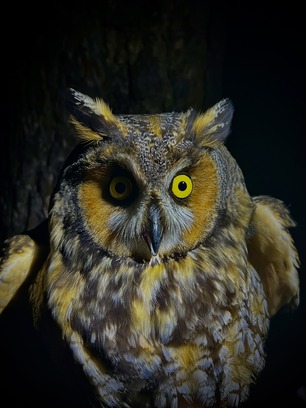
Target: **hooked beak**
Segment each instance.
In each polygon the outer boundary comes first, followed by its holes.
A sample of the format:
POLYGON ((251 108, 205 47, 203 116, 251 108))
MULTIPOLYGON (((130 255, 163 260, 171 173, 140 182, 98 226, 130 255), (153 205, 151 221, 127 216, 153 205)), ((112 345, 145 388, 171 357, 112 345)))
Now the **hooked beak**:
POLYGON ((160 245, 162 233, 161 232, 160 214, 160 210, 159 208, 156 204, 152 204, 149 208, 149 223, 148 230, 143 231, 143 235, 144 239, 148 246, 152 256, 157 256, 157 255, 160 245))

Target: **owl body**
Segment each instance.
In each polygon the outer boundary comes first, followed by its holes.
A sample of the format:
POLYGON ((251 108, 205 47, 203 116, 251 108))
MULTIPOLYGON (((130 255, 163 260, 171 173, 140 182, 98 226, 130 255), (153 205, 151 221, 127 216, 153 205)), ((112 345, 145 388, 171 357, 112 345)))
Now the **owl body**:
POLYGON ((297 254, 287 228, 294 225, 281 201, 265 197, 250 198, 239 166, 223 144, 228 134, 233 111, 230 101, 224 100, 203 114, 192 111, 154 115, 114 115, 103 101, 92 99, 72 90, 68 102, 72 123, 83 141, 67 160, 50 204, 49 223, 50 250, 45 262, 32 284, 30 294, 35 320, 39 323, 44 307, 50 312, 71 352, 92 385, 103 407, 131 407, 236 406, 247 398, 250 385, 263 368, 265 359, 264 345, 271 317, 283 304, 298 304, 297 254), (287 262, 274 261, 276 251, 285 254, 287 262), (286 285, 277 287, 276 282, 285 280, 286 285))

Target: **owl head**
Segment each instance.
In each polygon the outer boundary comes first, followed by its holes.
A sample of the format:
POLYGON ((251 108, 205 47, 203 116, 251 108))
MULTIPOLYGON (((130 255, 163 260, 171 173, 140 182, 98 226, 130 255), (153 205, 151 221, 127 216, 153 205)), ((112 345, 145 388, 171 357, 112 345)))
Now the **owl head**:
POLYGON ((51 229, 51 244, 60 246, 63 238, 59 224, 83 250, 88 246, 104 253, 130 258, 137 262, 144 262, 182 256, 208 239, 224 219, 230 200, 236 195, 235 187, 244 188, 243 178, 236 163, 223 144, 229 133, 233 111, 232 103, 226 98, 202 114, 192 109, 182 113, 168 113, 148 115, 114 115, 104 100, 91 98, 71 89, 67 101, 72 125, 81 142, 66 163, 55 192, 56 200, 51 201, 50 221, 51 229))

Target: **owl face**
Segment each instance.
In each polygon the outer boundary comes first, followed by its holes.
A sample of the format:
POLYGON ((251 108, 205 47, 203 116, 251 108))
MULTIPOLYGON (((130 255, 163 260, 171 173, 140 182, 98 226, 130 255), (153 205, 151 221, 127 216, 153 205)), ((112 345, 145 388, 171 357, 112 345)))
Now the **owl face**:
MULTIPOLYGON (((230 187, 226 177, 229 158, 229 154, 222 143, 227 136, 233 109, 227 100, 222 101, 204 114, 198 114, 192 110, 182 113, 174 113, 154 115, 113 115, 107 105, 101 100, 95 101, 77 92, 72 91, 69 106, 72 115, 71 120, 78 134, 84 142, 73 155, 64 170, 56 193, 55 208, 51 209, 51 226, 53 213, 63 214, 62 225, 69 229, 72 236, 94 244, 108 253, 131 258, 138 262, 180 256, 204 242, 205 238, 212 233, 225 202, 225 196, 230 187)), ((55 241, 60 239, 57 229, 53 234, 55 241)))

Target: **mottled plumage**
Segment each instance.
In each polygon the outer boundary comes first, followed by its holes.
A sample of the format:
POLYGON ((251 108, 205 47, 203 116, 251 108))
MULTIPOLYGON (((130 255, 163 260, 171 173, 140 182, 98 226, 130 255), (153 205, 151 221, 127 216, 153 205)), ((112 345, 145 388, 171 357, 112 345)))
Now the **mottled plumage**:
MULTIPOLYGON (((50 204, 49 229, 50 250, 38 274, 34 274, 30 292, 34 316, 38 326, 45 310, 49 311, 69 346, 75 360, 82 368, 102 405, 108 407, 138 407, 235 406, 247 398, 250 385, 263 368, 265 361, 265 342, 271 317, 284 305, 297 306, 299 301, 298 256, 288 230, 294 223, 282 202, 270 197, 250 197, 239 166, 223 144, 230 131, 233 108, 229 100, 223 100, 203 114, 191 109, 183 113, 167 113, 155 115, 114 115, 106 104, 71 90, 67 102, 72 124, 82 141, 68 159, 59 180, 50 204)), ((31 270, 16 264, 27 248, 32 258, 36 243, 29 238, 13 237, 9 253, 1 261, 0 280, 1 308, 5 307, 31 270), (25 240, 25 246, 18 251, 20 240, 25 240)))

